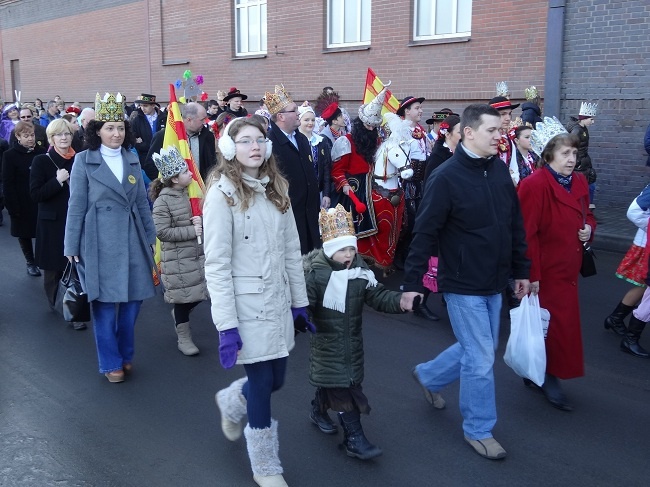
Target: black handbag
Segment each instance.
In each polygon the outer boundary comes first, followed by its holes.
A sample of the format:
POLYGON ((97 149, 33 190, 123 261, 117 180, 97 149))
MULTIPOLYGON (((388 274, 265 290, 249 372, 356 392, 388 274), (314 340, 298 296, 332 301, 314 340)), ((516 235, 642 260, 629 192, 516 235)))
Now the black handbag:
MULTIPOLYGON (((589 243, 590 242, 582 242, 583 248, 582 262, 580 270, 580 274, 584 277, 590 277, 596 275, 597 271, 595 263, 595 254, 589 243)), ((583 229, 586 223, 586 217, 584 207, 584 203, 581 201, 583 217, 583 229)))
POLYGON ((83 290, 79 279, 75 262, 68 262, 58 286, 56 308, 61 311, 65 320, 69 322, 87 322, 91 320, 90 305, 87 294, 83 290))

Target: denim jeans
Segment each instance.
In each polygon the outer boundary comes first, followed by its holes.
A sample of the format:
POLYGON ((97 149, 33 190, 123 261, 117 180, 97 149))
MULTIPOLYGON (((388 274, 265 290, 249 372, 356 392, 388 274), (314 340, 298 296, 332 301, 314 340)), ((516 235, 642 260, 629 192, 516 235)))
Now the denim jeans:
POLYGON ((477 440, 492 437, 492 430, 496 422, 496 410, 493 365, 498 341, 502 295, 476 296, 444 293, 445 300, 453 331, 458 341, 431 361, 416 366, 416 372, 422 384, 433 392, 437 392, 460 378, 460 408, 463 419, 463 428, 466 438, 477 440))
POLYGON ((134 327, 142 301, 132 301, 124 303, 107 303, 96 300, 91 302, 95 339, 99 364, 99 373, 106 373, 121 370, 124 363, 131 363, 134 355, 134 327))
POLYGON ((248 421, 251 428, 261 429, 270 427, 271 423, 271 393, 281 388, 284 383, 288 357, 283 358, 253 363, 244 365, 247 375, 248 381, 242 386, 242 393, 247 401, 247 409, 248 421))
POLYGON ((594 199, 596 188, 596 184, 594 183, 592 183, 588 185, 589 195, 589 203, 592 204, 594 203, 594 199))

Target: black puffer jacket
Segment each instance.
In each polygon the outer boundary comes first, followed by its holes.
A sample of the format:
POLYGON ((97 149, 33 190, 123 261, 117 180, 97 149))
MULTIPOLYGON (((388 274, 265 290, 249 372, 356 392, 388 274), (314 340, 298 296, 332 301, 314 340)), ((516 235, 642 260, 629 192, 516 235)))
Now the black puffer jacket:
MULTIPOLYGON (((308 297, 310 304, 309 309, 318 332, 311 336, 311 345, 309 376, 311 385, 318 387, 338 387, 345 388, 362 383, 364 376, 364 358, 362 328, 362 315, 364 303, 379 311, 389 313, 401 313, 400 303, 401 293, 387 290, 379 283, 374 287, 366 288, 368 281, 360 278, 348 281, 345 314, 322 306, 323 298, 332 272, 343 270, 344 265, 327 258, 322 250, 315 250, 303 257, 308 297)), ((350 268, 360 267, 364 269, 369 268, 358 253, 350 268)))

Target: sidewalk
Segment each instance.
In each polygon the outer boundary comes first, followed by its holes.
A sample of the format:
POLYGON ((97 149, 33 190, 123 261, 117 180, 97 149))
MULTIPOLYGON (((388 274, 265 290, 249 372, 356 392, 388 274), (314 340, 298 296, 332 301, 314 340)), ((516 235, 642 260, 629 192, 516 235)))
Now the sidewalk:
POLYGON ((628 220, 626 216, 627 208, 615 207, 597 207, 593 212, 596 218, 597 224, 594 240, 592 245, 594 249, 608 251, 626 253, 631 244, 638 228, 628 220))

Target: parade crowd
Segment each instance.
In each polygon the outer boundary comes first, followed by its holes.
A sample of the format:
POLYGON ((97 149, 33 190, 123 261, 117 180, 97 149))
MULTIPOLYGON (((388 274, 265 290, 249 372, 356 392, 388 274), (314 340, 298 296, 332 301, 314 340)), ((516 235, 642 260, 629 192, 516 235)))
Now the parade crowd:
MULTIPOLYGON (((161 108, 154 95, 144 93, 130 106, 119 93, 97 94, 94 108, 64 103, 59 96, 48 102, 6 104, 0 120, 1 209, 8 209, 11 236, 18 238, 29 276, 42 277, 48 306, 56 309, 59 284, 67 265, 75 268, 90 303, 100 373, 111 383, 121 383, 134 371, 134 327, 143 301, 162 289, 176 328, 178 350, 188 357, 200 353, 191 333, 190 312, 204 301, 210 301, 212 319, 218 333, 220 364, 227 369, 242 364, 245 375, 214 395, 224 436, 231 442, 245 437, 254 480, 260 486, 286 486, 279 457, 278 424, 271 414, 271 395, 283 386, 289 356, 299 332, 310 335, 309 382, 314 389, 308 415, 323 434, 336 434, 341 426, 345 454, 367 461, 383 452, 366 437, 360 419, 372 410, 364 391, 363 306, 387 313, 410 313, 432 322, 440 320, 427 303, 440 293, 457 342, 411 372, 433 409, 445 408, 444 387, 459 380, 463 437, 476 453, 491 460, 503 459, 507 452, 491 434, 497 420, 493 367, 499 336, 502 302, 512 309, 529 293, 552 315, 546 339, 546 374, 541 387, 524 378, 525 386, 539 389, 552 406, 565 412, 573 409, 561 381, 585 375, 577 284, 586 251, 597 227, 593 211, 597 175, 589 153, 589 128, 594 122, 598 105, 585 101, 566 127, 555 118, 543 117, 537 88, 528 88, 518 118, 506 82, 498 82, 495 97, 485 103, 468 105, 459 115, 444 107, 423 122, 425 98, 404 97, 395 113, 385 113, 386 86, 352 114, 339 104, 338 94, 328 86, 313 101, 296 102, 282 85, 267 93, 251 115, 243 105, 248 96, 234 87, 205 102, 189 96, 179 107, 192 165, 179 147, 166 145, 172 108, 161 108), (388 290, 378 280, 375 271, 388 275, 396 269, 404 271, 400 290, 388 290), (200 180, 206 191, 198 209, 189 188, 200 180)), ((640 228, 616 275, 633 286, 604 322, 606 327, 622 337, 620 348, 636 357, 649 357, 638 341, 650 315, 647 238, 650 203, 650 184, 631 204, 627 216, 640 228)), ((87 329, 86 322, 71 322, 75 330, 87 329)), ((650 155, 650 129, 645 143, 650 155)))

